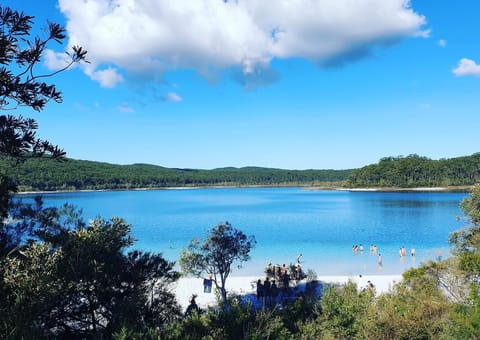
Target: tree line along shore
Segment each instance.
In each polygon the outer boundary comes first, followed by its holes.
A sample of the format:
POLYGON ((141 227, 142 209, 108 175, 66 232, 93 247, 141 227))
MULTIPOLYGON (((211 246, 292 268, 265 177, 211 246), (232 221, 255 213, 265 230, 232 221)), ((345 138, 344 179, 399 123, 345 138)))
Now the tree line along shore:
POLYGON ((357 169, 291 170, 257 167, 246 167, 240 168, 228 167, 209 170, 170 168, 147 164, 122 165, 91 161, 70 159, 57 162, 42 158, 31 158, 20 164, 14 164, 7 158, 0 159, 0 172, 8 174, 18 185, 20 192, 98 190, 150 189, 178 187, 202 187, 223 186, 227 187, 262 186, 301 186, 313 189, 339 189, 388 191, 421 190, 466 191, 480 180, 480 152, 472 155, 447 159, 434 160, 416 155, 383 158, 377 163, 368 165, 357 169))

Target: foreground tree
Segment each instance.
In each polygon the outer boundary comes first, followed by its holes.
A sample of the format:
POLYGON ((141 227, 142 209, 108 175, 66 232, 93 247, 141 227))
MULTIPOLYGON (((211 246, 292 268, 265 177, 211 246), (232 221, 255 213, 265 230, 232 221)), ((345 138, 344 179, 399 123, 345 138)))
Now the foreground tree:
POLYGON ((462 229, 455 232, 450 235, 450 242, 453 247, 452 253, 456 256, 456 265, 459 272, 459 281, 464 293, 461 300, 454 305, 451 317, 452 320, 451 331, 452 336, 456 338, 480 338, 480 184, 478 184, 471 190, 471 195, 462 201, 461 206, 467 220, 467 226, 462 229))
POLYGON ((450 242, 453 247, 453 252, 459 259, 459 267, 470 280, 475 283, 480 284, 480 184, 477 184, 472 190, 470 197, 468 197, 462 202, 461 207, 467 219, 467 226, 464 228, 455 232, 450 235, 450 242))
POLYGON ((1 338, 8 334, 17 338, 30 338, 58 336, 107 337, 124 326, 134 329, 143 329, 147 327, 159 327, 179 316, 180 310, 168 286, 178 278, 178 273, 173 270, 173 263, 166 261, 161 255, 133 251, 126 253, 126 249, 133 244, 129 225, 119 218, 114 218, 109 221, 98 219, 91 222, 87 227, 83 227, 84 222, 74 223, 80 227, 70 230, 62 230, 58 233, 53 232, 54 227, 50 228, 50 235, 56 235, 54 242, 38 242, 20 252, 16 252, 6 258, 4 276, 5 290, 9 293, 7 303, 2 309, 3 320, 1 338))
POLYGON ((423 264, 417 268, 409 270, 403 274, 404 279, 402 283, 397 286, 394 294, 388 294, 381 297, 377 303, 374 327, 368 333, 377 335, 389 333, 394 337, 404 337, 468 339, 480 338, 480 296, 479 292, 480 266, 480 186, 476 185, 472 191, 470 196, 462 201, 461 206, 467 221, 467 226, 450 234, 450 242, 452 246, 452 257, 440 262, 431 261, 423 264))
MULTIPOLYGON (((14 201, 11 196, 18 188, 7 176, 18 163, 32 157, 64 158, 65 152, 49 142, 36 137, 38 126, 34 119, 25 118, 21 115, 0 115, 0 157, 11 161, 11 165, 0 178, 0 338, 108 338, 125 325, 134 329, 161 326, 179 315, 179 307, 167 286, 178 278, 177 272, 173 271, 173 263, 167 261, 160 255, 127 250, 133 243, 129 225, 119 218, 104 220, 99 218, 87 224, 81 219, 81 213, 67 205, 61 209, 44 207, 40 198, 33 205, 14 201)), ((23 106, 40 112, 49 101, 62 102, 62 96, 54 85, 47 84, 43 80, 67 69, 79 62, 85 62, 86 52, 79 47, 74 47, 67 53, 64 67, 57 71, 46 74, 37 74, 36 69, 50 42, 61 43, 65 38, 65 31, 60 25, 48 22, 47 36, 30 38, 33 20, 31 16, 0 6, 0 111, 15 110, 23 106)))
MULTIPOLYGON (((36 74, 35 68, 40 62, 50 42, 62 43, 65 38, 65 29, 56 23, 48 22, 47 34, 44 38, 37 36, 30 40, 26 38, 30 36, 34 17, 26 15, 22 12, 15 11, 8 7, 0 7, 0 41, 1 45, 0 54, 0 110, 14 110, 20 107, 29 107, 36 111, 41 111, 49 101, 62 102, 62 95, 54 85, 45 83, 44 79, 66 70, 76 63, 81 62, 86 62, 86 51, 77 46, 73 46, 71 51, 67 51, 64 67, 57 71, 45 74, 36 74)), ((21 116, 1 115, 0 120, 0 154, 12 157, 19 158, 34 156, 42 156, 47 154, 57 158, 66 155, 63 151, 49 142, 38 139, 35 130, 39 127, 34 119, 28 119, 21 116)))
POLYGON ((403 274, 403 281, 395 285, 392 291, 381 295, 376 301, 375 308, 370 308, 368 316, 363 328, 365 336, 375 339, 381 338, 390 339, 441 339, 445 334, 449 321, 450 304, 448 302, 446 294, 434 282, 426 279, 431 275, 421 269, 411 269, 403 274))
MULTIPOLYGON (((49 101, 62 102, 62 95, 54 85, 47 83, 43 80, 65 70, 80 62, 86 62, 86 51, 77 46, 72 47, 71 51, 67 51, 64 67, 54 72, 43 74, 36 73, 36 68, 41 61, 49 44, 53 42, 60 43, 65 39, 65 29, 58 24, 49 22, 46 37, 30 37, 34 17, 15 11, 8 7, 0 6, 0 111, 12 111, 22 107, 30 108, 36 111, 41 111, 49 101)), ((10 115, 0 115, 0 157, 10 159, 15 164, 29 157, 36 157, 49 156, 60 160, 66 153, 59 147, 37 137, 36 132, 38 125, 34 119, 26 118, 21 115, 10 115)), ((12 250, 16 246, 15 240, 22 239, 23 235, 15 235, 15 230, 6 226, 5 220, 8 214, 12 195, 17 191, 17 185, 9 178, 8 173, 0 173, 0 247, 0 257, 12 250)))
MULTIPOLYGON (((46 256, 54 255, 39 246, 20 252, 19 245, 24 242, 31 236, 28 224, 16 223, 13 214, 23 219, 21 204, 12 204, 12 195, 17 192, 17 185, 9 177, 18 163, 29 157, 49 156, 60 160, 65 155, 64 151, 47 141, 39 139, 36 135, 38 125, 34 119, 25 118, 21 115, 1 114, 0 119, 0 158, 9 160, 11 166, 0 173, 0 322, 2 333, 0 337, 10 336, 20 329, 19 320, 24 320, 23 313, 34 312, 35 308, 45 305, 50 301, 48 297, 49 284, 45 285, 41 295, 46 297, 44 304, 41 300, 37 305, 33 302, 38 291, 34 290, 24 295, 13 289, 5 275, 12 264, 8 262, 7 256, 27 262, 18 264, 29 268, 25 273, 31 272, 33 277, 36 269, 42 264, 51 265, 46 256), (27 308, 13 312, 10 308, 17 302, 27 308), (28 300, 33 303, 28 306, 28 300), (9 330, 12 325, 16 326, 9 330)), ((63 68, 55 72, 47 74, 38 74, 35 67, 40 63, 48 44, 52 42, 61 43, 65 38, 65 31, 59 24, 49 23, 46 37, 31 37, 33 17, 0 5, 0 111, 13 111, 21 107, 30 108, 40 112, 49 101, 61 102, 62 98, 61 94, 54 85, 48 84, 43 80, 67 69, 76 63, 85 61, 86 52, 78 46, 66 53, 68 60, 63 68)), ((54 273, 54 266, 50 272, 47 268, 43 278, 33 278, 41 286, 44 278, 48 282, 50 273, 54 273)), ((32 285, 29 275, 28 282, 32 285)))
POLYGON ((230 223, 226 222, 216 226, 210 230, 205 241, 203 243, 197 238, 193 239, 187 248, 182 251, 179 262, 183 272, 207 279, 212 274, 212 280, 220 291, 223 303, 228 306, 226 287, 226 281, 232 269, 232 264, 237 263, 240 269, 242 263, 250 259, 250 251, 256 243, 255 237, 246 235, 241 231, 234 228, 230 223))

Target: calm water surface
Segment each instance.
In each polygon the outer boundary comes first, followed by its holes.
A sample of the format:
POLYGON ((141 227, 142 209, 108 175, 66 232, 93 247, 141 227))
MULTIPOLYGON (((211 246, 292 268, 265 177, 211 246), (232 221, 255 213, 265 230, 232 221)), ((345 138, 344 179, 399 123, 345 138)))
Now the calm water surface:
MULTIPOLYGON (((252 254, 252 259, 241 269, 234 271, 231 275, 260 275, 268 262, 280 264, 294 262, 298 253, 303 253, 304 268, 312 268, 318 275, 396 274, 429 259, 434 259, 437 250, 442 249, 443 256, 448 256, 448 233, 464 226, 465 222, 456 217, 463 216, 458 203, 468 195, 464 193, 407 193, 320 191, 311 191, 297 188, 212 188, 208 189, 183 189, 139 191, 93 192, 47 194, 43 196, 47 206, 59 206, 66 202, 73 204, 82 209, 86 218, 119 216, 131 223, 134 236, 137 240, 134 248, 163 253, 169 260, 177 260, 181 249, 187 246, 192 237, 203 237, 210 228, 223 221, 228 221, 234 226, 256 237, 257 245, 252 254), (399 259, 398 249, 405 245, 408 254, 411 247, 415 247, 417 254, 415 258, 399 259), (383 268, 378 268, 376 255, 369 254, 369 244, 376 244, 383 257, 383 268), (353 244, 363 244, 366 250, 364 254, 353 254, 351 250, 353 244)), ((31 196, 22 196, 27 200, 31 196)))

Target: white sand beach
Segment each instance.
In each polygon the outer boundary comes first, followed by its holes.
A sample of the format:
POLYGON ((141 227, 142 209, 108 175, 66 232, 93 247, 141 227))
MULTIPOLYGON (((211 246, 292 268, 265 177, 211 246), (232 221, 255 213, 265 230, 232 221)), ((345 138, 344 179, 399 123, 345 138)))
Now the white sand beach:
MULTIPOLYGON (((203 279, 192 277, 182 277, 175 285, 173 290, 183 310, 186 309, 193 294, 197 295, 196 301, 199 307, 203 309, 209 306, 213 306, 217 303, 214 286, 211 293, 204 293, 203 288, 203 279)), ((356 276, 318 276, 317 279, 320 283, 325 284, 341 285, 347 283, 349 280, 356 283, 359 289, 366 287, 368 280, 374 284, 376 293, 379 294, 386 292, 402 279, 402 275, 358 275, 356 276)), ((227 292, 243 295, 256 294, 256 283, 258 279, 264 280, 264 277, 246 276, 232 276, 227 279, 227 292)), ((305 283, 307 281, 301 281, 299 284, 305 283)))

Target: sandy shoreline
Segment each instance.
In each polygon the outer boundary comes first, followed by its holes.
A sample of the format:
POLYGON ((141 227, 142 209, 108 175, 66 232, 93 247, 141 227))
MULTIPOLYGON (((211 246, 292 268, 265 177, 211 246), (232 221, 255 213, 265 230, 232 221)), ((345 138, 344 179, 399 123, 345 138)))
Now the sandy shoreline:
POLYGON ((335 188, 334 190, 340 191, 361 192, 467 192, 471 190, 473 186, 450 186, 448 187, 414 187, 410 188, 392 187, 385 187, 363 188, 335 188))
POLYGON ((92 189, 70 190, 38 191, 19 191, 16 195, 31 195, 76 193, 104 192, 127 191, 144 191, 167 190, 182 190, 205 189, 240 188, 272 188, 297 187, 306 190, 348 191, 353 192, 410 192, 414 191, 423 192, 469 192, 473 186, 437 187, 421 187, 411 188, 389 187, 361 188, 328 187, 319 187, 308 185, 291 184, 293 185, 256 185, 234 186, 195 186, 173 187, 146 188, 116 189, 92 189))
MULTIPOLYGON (((211 293, 204 293, 203 288, 203 279, 192 277, 181 277, 173 286, 173 291, 184 312, 193 294, 197 295, 196 302, 200 308, 206 308, 217 304, 214 286, 211 293)), ((355 282, 360 289, 366 287, 368 281, 371 281, 375 286, 375 290, 377 294, 388 292, 394 285, 402 280, 402 275, 359 275, 353 276, 343 275, 335 276, 323 275, 316 278, 322 285, 342 285, 350 281, 355 282)), ((263 276, 232 276, 227 279, 227 292, 243 295, 252 295, 256 293, 256 281, 259 279, 265 280, 263 276)), ((299 287, 306 282, 304 279, 299 283, 299 287)))

